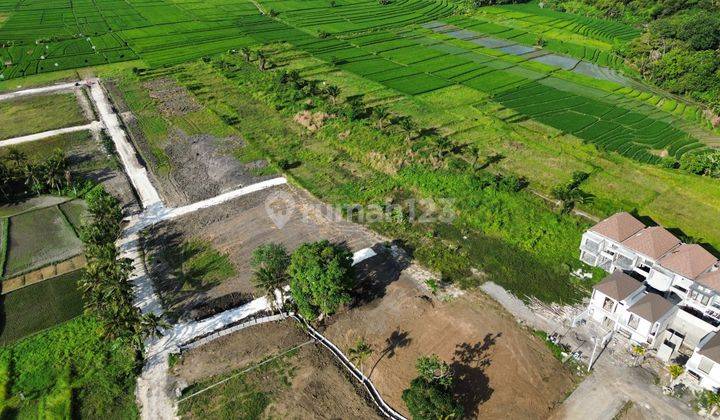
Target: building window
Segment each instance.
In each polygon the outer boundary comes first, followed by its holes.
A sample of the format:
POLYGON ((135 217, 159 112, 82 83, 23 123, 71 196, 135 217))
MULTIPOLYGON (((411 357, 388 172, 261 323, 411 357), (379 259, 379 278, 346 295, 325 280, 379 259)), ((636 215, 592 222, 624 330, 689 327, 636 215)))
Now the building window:
POLYGON ((690 292, 690 297, 697 302, 701 303, 701 304, 705 305, 709 304, 710 296, 702 294, 697 291, 694 290, 690 292))
POLYGON ((633 314, 631 314, 627 325, 636 330, 638 329, 639 323, 640 318, 637 316, 633 314))
POLYGON ((615 303, 614 300, 610 299, 611 298, 606 297, 603 303, 603 309, 607 311, 612 313, 613 312, 613 308, 615 303))

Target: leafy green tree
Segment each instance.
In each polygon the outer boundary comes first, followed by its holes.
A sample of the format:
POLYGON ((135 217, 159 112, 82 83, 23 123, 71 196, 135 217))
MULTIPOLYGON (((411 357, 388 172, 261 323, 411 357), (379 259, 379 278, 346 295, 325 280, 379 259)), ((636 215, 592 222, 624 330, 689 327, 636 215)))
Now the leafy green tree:
POLYGON ((342 305, 350 302, 351 298, 349 293, 355 282, 352 266, 352 254, 345 245, 335 244, 325 240, 316 242, 303 244, 292 254, 288 272, 290 279, 290 291, 301 315, 306 318, 312 320, 318 317, 332 314, 342 305))
POLYGON ((358 338, 354 346, 348 350, 349 358, 354 364, 359 365, 360 370, 363 371, 363 363, 371 356, 374 351, 370 344, 367 343, 364 338, 358 338))
POLYGON ((264 71, 266 68, 266 57, 264 52, 262 51, 258 51, 256 55, 257 57, 258 63, 258 67, 260 71, 264 71))
POLYGON ((436 355, 419 358, 416 364, 418 376, 411 381, 409 388, 403 391, 402 398, 406 404, 413 419, 419 420, 454 419, 462 418, 463 408, 455 399, 451 389, 453 381, 451 368, 436 355))
POLYGON ((251 60, 251 52, 249 48, 247 47, 242 47, 241 49, 241 53, 243 57, 246 62, 250 62, 251 60))
POLYGON ((279 291, 281 300, 284 301, 283 292, 282 288, 288 280, 287 268, 290 262, 290 258, 285 247, 281 244, 273 243, 269 243, 260 246, 253 251, 251 261, 251 265, 254 269, 252 281, 255 287, 264 291, 270 302, 274 304, 276 290, 279 291))

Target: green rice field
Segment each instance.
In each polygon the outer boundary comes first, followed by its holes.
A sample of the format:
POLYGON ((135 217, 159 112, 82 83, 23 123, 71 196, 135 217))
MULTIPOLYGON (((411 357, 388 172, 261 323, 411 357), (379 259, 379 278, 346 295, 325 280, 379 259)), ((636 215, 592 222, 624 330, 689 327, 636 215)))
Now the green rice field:
POLYGON ((74 272, 64 274, 12 292, 2 297, 2 312, 3 321, 0 333, 0 345, 5 346, 27 336, 69 320, 81 314, 83 307, 80 291, 76 287, 82 273, 82 269, 74 272))

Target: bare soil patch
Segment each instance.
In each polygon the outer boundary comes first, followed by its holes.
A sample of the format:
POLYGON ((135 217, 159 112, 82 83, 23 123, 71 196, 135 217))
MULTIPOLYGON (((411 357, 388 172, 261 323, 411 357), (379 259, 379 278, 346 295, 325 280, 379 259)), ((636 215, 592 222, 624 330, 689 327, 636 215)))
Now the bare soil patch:
MULTIPOLYGON (((224 384, 181 403, 179 409, 184 418, 237 418, 238 412, 233 412, 233 408, 256 409, 260 418, 346 418, 363 419, 380 418, 361 387, 345 373, 328 351, 316 344, 308 344, 262 367, 230 380, 224 384)), ((228 376, 234 369, 244 369, 307 341, 308 337, 290 319, 282 322, 254 326, 188 352, 173 370, 180 380, 190 384, 206 381, 201 385, 208 385, 228 376)))
POLYGON ((271 242, 283 243, 290 252, 303 243, 323 239, 346 243, 353 252, 382 242, 379 237, 361 226, 343 221, 334 220, 325 215, 323 205, 308 194, 289 185, 284 185, 244 196, 221 205, 199 211, 175 220, 160 223, 149 229, 143 240, 149 270, 166 310, 175 318, 194 317, 194 313, 219 298, 236 292, 255 296, 259 295, 251 283, 252 272, 250 261, 253 250, 263 244, 271 242), (236 270, 236 275, 218 284, 207 284, 202 282, 202 273, 198 273, 197 287, 187 288, 187 282, 178 282, 176 258, 163 258, 163 254, 181 248, 182 244, 194 240, 200 240, 208 243, 221 253, 227 255, 236 270), (268 208, 274 209, 275 222, 268 212, 268 208))
POLYGON ((149 96, 160 104, 159 108, 162 113, 169 116, 182 116, 201 109, 201 105, 182 87, 177 85, 174 80, 167 78, 156 78, 143 83, 143 87, 149 91, 149 96))
POLYGON ((365 283, 356 293, 356 306, 328 320, 324 334, 346 352, 361 336, 373 347, 374 353, 363 366, 364 373, 369 376, 389 404, 400 412, 408 414, 400 395, 416 375, 415 363, 418 357, 435 353, 451 365, 457 378, 455 393, 463 403, 467 417, 484 418, 546 418, 557 403, 562 400, 573 383, 571 375, 552 355, 543 343, 524 329, 519 328, 515 319, 487 296, 479 293, 471 293, 446 301, 437 299, 422 288, 408 272, 384 255, 380 254, 362 263, 358 270, 365 283))
POLYGON ((216 196, 224 192, 270 178, 266 176, 256 176, 251 173, 256 166, 243 164, 231 155, 231 150, 243 141, 236 137, 219 138, 208 135, 188 135, 180 129, 173 129, 164 151, 172 163, 168 181, 172 184, 179 195, 184 196, 182 203, 187 204, 216 196))

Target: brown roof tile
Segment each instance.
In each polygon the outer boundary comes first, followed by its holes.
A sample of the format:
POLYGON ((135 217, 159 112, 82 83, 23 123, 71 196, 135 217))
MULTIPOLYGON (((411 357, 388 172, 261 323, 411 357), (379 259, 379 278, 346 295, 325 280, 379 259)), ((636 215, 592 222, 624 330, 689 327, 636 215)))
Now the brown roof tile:
POLYGON ((695 280, 700 284, 715 290, 716 291, 720 292, 720 269, 716 269, 712 271, 709 271, 699 275, 695 280))
POLYGON ((707 270, 718 260, 706 250, 699 245, 695 244, 683 244, 671 252, 663 257, 658 262, 661 266, 685 277, 690 279, 694 279, 707 270))
POLYGON ((593 226, 590 230, 619 242, 623 241, 632 235, 645 228, 645 225, 627 212, 619 212, 605 219, 593 226))
POLYGON ((593 286, 594 289, 617 301, 623 300, 639 289, 643 288, 643 284, 620 270, 616 270, 615 272, 608 276, 599 283, 593 286))
POLYGON ((648 293, 628 309, 629 312, 633 313, 650 322, 653 323, 657 321, 670 311, 674 306, 670 301, 654 293, 648 293))
POLYGON ((709 358, 717 363, 720 363, 720 333, 716 332, 714 336, 699 350, 699 354, 709 358))
POLYGON ((654 259, 658 259, 677 246, 682 242, 664 228, 657 226, 645 228, 622 242, 623 245, 641 254, 654 259))

